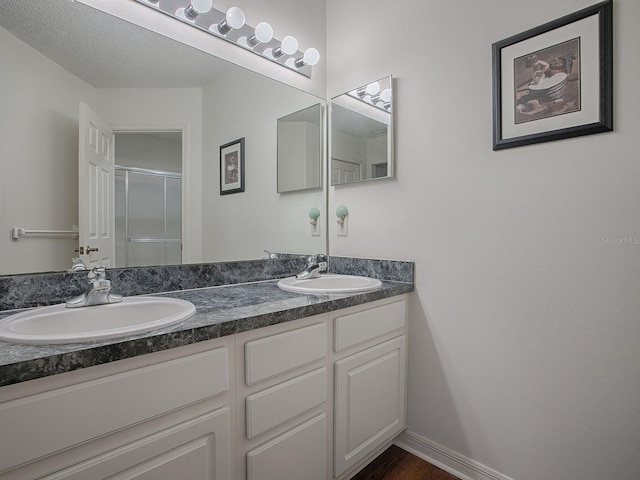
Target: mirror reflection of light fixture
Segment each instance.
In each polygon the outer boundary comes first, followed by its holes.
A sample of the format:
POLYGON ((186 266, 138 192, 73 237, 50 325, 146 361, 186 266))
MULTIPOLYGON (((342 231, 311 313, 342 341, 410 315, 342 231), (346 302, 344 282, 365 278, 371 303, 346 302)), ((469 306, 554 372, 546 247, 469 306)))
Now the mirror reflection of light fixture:
POLYGON ((281 42, 280 46, 274 49, 272 54, 275 59, 284 55, 291 55, 297 52, 298 46, 298 42, 296 38, 292 36, 285 36, 281 42))
POLYGON ((199 14, 203 14, 209 12, 213 5, 213 0, 191 0, 188 6, 183 9, 179 9, 175 14, 181 16, 181 12, 187 20, 194 20, 199 14))
POLYGON ((220 34, 224 36, 232 29, 240 29, 245 23, 246 18, 243 10, 238 7, 233 6, 229 8, 226 13, 224 20, 217 25, 217 29, 220 34))
POLYGON ((320 54, 316 48, 308 48, 302 52, 298 51, 298 42, 294 36, 287 36, 280 40, 274 38, 272 27, 266 22, 260 22, 255 28, 245 23, 245 12, 240 8, 235 6, 230 8, 225 12, 213 8, 213 0, 134 0, 140 4, 172 17, 189 25, 248 50, 266 59, 281 65, 307 77, 311 77, 312 67, 320 61, 320 54), (182 4, 187 6, 176 9, 176 4, 182 4))
POLYGON ((381 87, 380 82, 374 82, 361 86, 348 92, 347 94, 363 102, 385 111, 390 112, 392 105, 392 92, 391 88, 385 88, 381 87))
POLYGON ((365 88, 365 93, 373 97, 377 95, 380 91, 380 84, 377 82, 372 82, 374 83, 368 84, 365 88))
POLYGON ((306 49, 302 57, 295 60, 295 66, 299 68, 305 65, 309 65, 311 66, 316 65, 319 61, 320 55, 317 49, 312 47, 307 49, 306 49))
POLYGON ((266 22, 259 22, 255 28, 254 34, 247 38, 247 43, 251 46, 255 46, 261 43, 266 43, 270 42, 273 38, 273 30, 270 24, 266 22))
POLYGON ((380 94, 379 98, 383 103, 383 107, 388 111, 391 107, 391 100, 392 96, 391 94, 391 90, 387 88, 383 90, 380 94))

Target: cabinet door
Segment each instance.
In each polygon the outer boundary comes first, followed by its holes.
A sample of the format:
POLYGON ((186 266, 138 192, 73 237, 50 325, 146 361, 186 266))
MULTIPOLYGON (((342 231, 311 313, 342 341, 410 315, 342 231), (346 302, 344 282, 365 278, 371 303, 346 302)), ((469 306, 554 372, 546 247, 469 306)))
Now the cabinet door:
POLYGON ((335 444, 334 473, 337 477, 405 429, 405 354, 406 336, 400 336, 336 362, 335 367, 335 444))
POLYGON ((43 480, 85 480, 100 479, 123 480, 127 479, 146 480, 171 479, 190 480, 227 480, 231 478, 231 440, 232 436, 230 410, 227 406, 157 433, 46 477, 43 480))

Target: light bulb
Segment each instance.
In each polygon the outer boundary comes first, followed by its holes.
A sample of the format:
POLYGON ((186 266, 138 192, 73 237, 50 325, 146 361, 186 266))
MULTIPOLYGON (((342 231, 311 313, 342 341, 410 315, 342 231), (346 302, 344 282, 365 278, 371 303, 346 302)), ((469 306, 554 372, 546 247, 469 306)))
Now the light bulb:
POLYGON ((237 7, 231 7, 227 10, 225 18, 222 22, 218 24, 218 30, 221 35, 225 35, 232 29, 238 29, 242 27, 245 23, 245 14, 241 8, 237 7))
POLYGON ((248 43, 253 46, 257 45, 260 43, 266 43, 270 42, 273 38, 273 30, 271 26, 266 22, 260 22, 255 28, 254 34, 247 39, 248 43))
POLYGON ((255 35, 257 40, 262 43, 266 43, 270 42, 273 38, 273 30, 270 24, 266 22, 260 22, 256 27, 255 31, 255 35))
POLYGON ((298 48, 298 41, 292 36, 285 36, 281 42, 281 46, 273 50, 273 56, 277 58, 283 55, 283 54, 290 55, 294 54, 298 48))
POLYGON ((320 55, 317 49, 313 48, 309 48, 305 50, 303 57, 296 59, 294 63, 297 68, 299 68, 305 65, 309 65, 311 66, 316 65, 319 61, 320 55))
POLYGON ((243 10, 238 7, 231 7, 227 10, 226 17, 226 21, 229 26, 234 29, 238 29, 242 27, 245 23, 245 14, 243 10))
POLYGON ((380 98, 383 102, 387 103, 391 101, 391 90, 389 89, 385 89, 381 92, 380 97, 380 98))
POLYGON ((303 62, 308 65, 312 66, 317 64, 318 63, 320 59, 320 55, 317 49, 316 49, 312 47, 307 49, 306 49, 303 56, 303 62))
POLYGON ((213 0, 191 0, 189 5, 184 9, 184 13, 187 18, 192 20, 196 18, 200 14, 207 13, 212 8, 213 4, 213 0))
POLYGON ((380 90, 380 86, 378 82, 375 82, 368 85, 367 86, 365 90, 366 93, 371 96, 375 96, 380 90))

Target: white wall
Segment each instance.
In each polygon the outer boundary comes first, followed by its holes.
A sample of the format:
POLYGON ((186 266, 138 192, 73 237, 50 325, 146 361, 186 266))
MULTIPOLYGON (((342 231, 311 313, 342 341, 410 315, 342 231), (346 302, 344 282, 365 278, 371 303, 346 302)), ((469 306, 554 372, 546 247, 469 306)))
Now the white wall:
POLYGON ((80 101, 94 107, 96 94, 94 88, 68 72, 0 27, 0 65, 13 67, 1 69, 0 82, 0 274, 70 269, 77 241, 70 238, 46 238, 24 237, 17 241, 11 239, 10 228, 17 226, 29 229, 68 230, 78 223, 78 118, 80 101))
POLYGON ((306 183, 305 172, 306 161, 301 161, 305 158, 306 145, 305 122, 279 122, 277 129, 277 156, 279 163, 277 171, 278 175, 277 184, 279 191, 284 191, 299 190, 304 188, 306 183), (286 164, 288 168, 281 168, 286 164))
POLYGON ((323 160, 320 148, 322 144, 318 125, 304 121, 293 121, 289 122, 278 122, 277 143, 277 171, 278 175, 277 184, 279 191, 285 192, 310 188, 316 188, 321 185, 323 160))
POLYGON ((97 89, 97 113, 115 130, 187 129, 184 141, 188 158, 183 172, 183 204, 186 208, 183 212, 183 263, 202 262, 202 117, 203 113, 202 106, 203 100, 202 89, 198 88, 176 89, 97 89))
POLYGON ((397 174, 396 179, 330 189, 330 212, 340 203, 349 207, 349 237, 337 237, 331 221, 330 254, 408 259, 417 261, 417 280, 410 321, 409 431, 428 445, 434 442, 460 459, 474 461, 516 480, 611 478, 629 480, 640 478, 640 377, 640 255, 638 211, 640 200, 640 97, 638 93, 640 29, 640 1, 615 0, 615 132, 492 152, 491 43, 593 4, 590 0, 541 1, 507 0, 484 1, 466 0, 432 1, 398 0, 392 8, 410 12, 394 27, 389 3, 381 0, 328 1, 329 97, 392 72, 396 78, 397 174))
POLYGON ((364 138, 338 130, 332 131, 332 142, 331 153, 333 158, 362 164, 366 162, 367 154, 367 142, 364 138))
POLYGON ((182 169, 182 150, 181 133, 173 133, 168 136, 162 136, 151 134, 134 134, 120 134, 116 135, 115 156, 116 165, 139 168, 143 168, 168 172, 180 173, 182 169))
POLYGON ((322 189, 277 194, 277 119, 310 106, 321 101, 302 92, 293 93, 289 87, 256 74, 247 73, 239 78, 231 72, 222 75, 204 89, 204 135, 203 184, 203 235, 206 240, 203 246, 204 261, 244 260, 265 257, 264 250, 297 253, 325 252, 325 236, 312 237, 308 214, 309 208, 316 207, 325 215, 324 200, 322 189), (245 136, 245 192, 220 195, 219 150, 220 146, 245 136), (226 113, 236 110, 253 112, 240 121, 229 121, 226 113), (240 91, 241 95, 227 95, 228 91, 240 91))

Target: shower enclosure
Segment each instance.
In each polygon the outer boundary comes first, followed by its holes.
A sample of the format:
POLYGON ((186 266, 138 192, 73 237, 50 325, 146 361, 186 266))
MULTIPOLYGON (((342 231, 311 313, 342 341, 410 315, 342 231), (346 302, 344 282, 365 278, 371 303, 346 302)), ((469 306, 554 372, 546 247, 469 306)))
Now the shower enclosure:
POLYGON ((139 134, 116 134, 115 202, 115 248, 116 266, 125 267, 182 264, 182 223, 181 219, 182 201, 182 174, 178 171, 165 171, 155 166, 181 170, 181 156, 170 162, 163 158, 171 149, 181 151, 180 142, 173 149, 174 141, 170 142, 166 135, 139 134))

